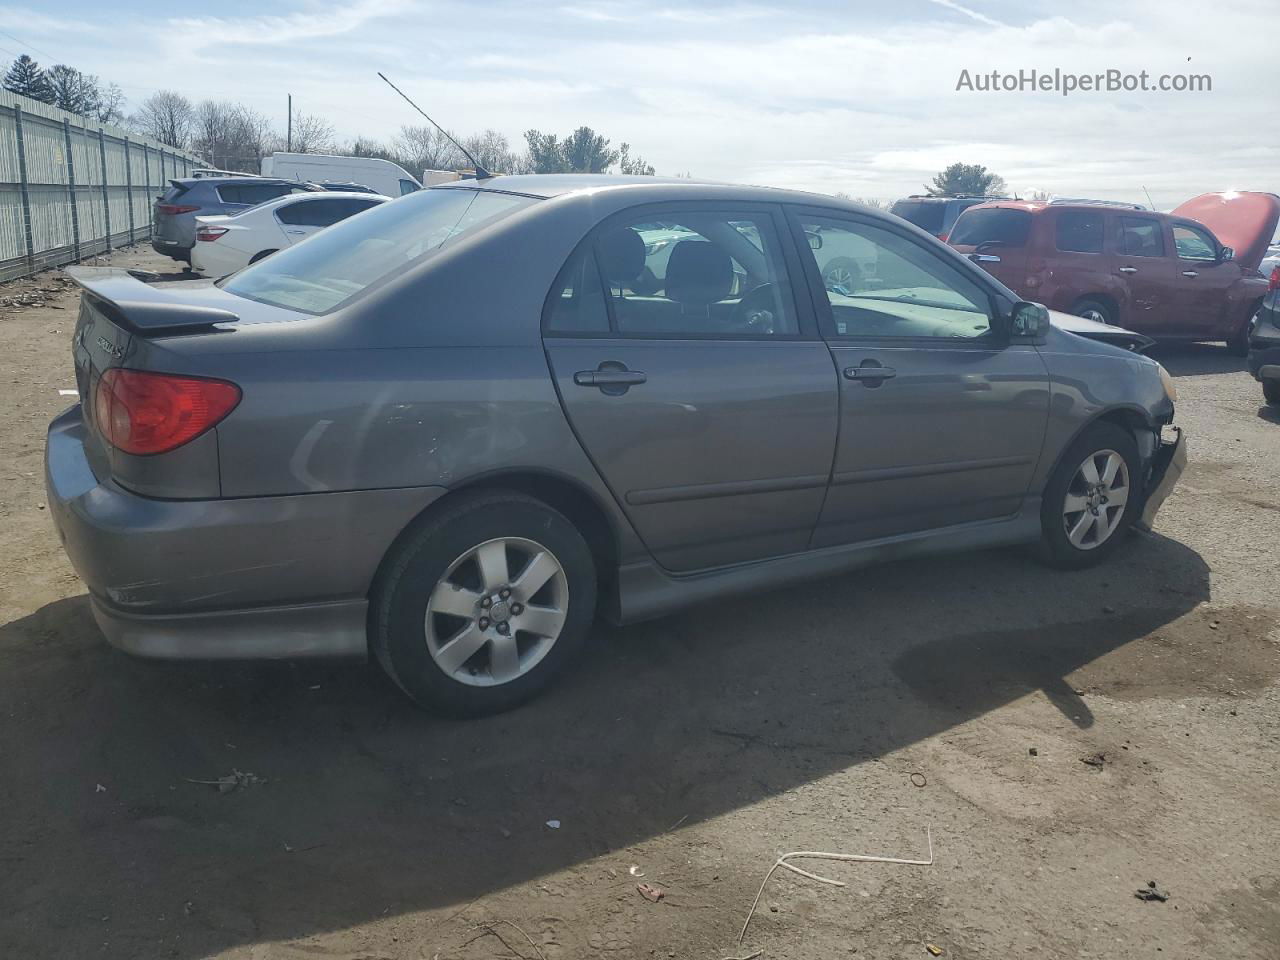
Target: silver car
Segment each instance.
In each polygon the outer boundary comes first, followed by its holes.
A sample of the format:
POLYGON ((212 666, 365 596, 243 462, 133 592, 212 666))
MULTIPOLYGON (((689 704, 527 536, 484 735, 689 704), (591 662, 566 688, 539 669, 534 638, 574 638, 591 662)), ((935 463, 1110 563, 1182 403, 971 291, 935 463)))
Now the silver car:
POLYGON ((149 284, 112 268, 74 270, 85 291, 72 346, 80 400, 49 426, 46 479, 52 516, 108 640, 129 652, 164 658, 220 658, 371 654, 419 704, 451 714, 492 713, 529 698, 584 655, 594 618, 636 622, 691 604, 847 571, 881 559, 1009 544, 1035 544, 1048 562, 1071 569, 1103 561, 1133 524, 1148 526, 1186 461, 1169 377, 1157 363, 1125 347, 1125 330, 1102 328, 1115 345, 1065 331, 959 254, 901 219, 830 198, 778 190, 623 177, 531 176, 468 181, 426 189, 339 224, 217 283, 149 284), (822 249, 874 250, 876 283, 824 280, 822 249))

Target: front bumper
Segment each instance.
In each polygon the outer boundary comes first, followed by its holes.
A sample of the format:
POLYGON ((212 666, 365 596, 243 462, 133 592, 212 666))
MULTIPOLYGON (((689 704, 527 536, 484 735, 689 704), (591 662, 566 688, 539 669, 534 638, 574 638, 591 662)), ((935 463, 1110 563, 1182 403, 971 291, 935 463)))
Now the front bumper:
POLYGON ((1141 529, 1150 531, 1158 512, 1180 478, 1187 464, 1187 449, 1185 433, 1179 427, 1169 427, 1176 432, 1176 437, 1170 441, 1162 440, 1153 457, 1142 513, 1135 524, 1141 529))
POLYGON ((73 567, 89 589, 96 618, 110 643, 136 654, 172 658, 246 658, 365 654, 367 595, 378 566, 395 537, 445 489, 432 487, 210 500, 159 500, 137 495, 109 478, 95 475, 85 452, 86 429, 77 404, 50 423, 46 448, 46 483, 49 511, 73 567))

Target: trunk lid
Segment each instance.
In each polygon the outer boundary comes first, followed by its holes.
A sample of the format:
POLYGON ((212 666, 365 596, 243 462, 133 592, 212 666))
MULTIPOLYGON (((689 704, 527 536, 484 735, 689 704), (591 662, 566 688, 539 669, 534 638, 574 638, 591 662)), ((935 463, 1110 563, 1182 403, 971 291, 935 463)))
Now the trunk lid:
POLYGON ((1223 245, 1234 249, 1236 263, 1251 269, 1257 269, 1266 253, 1280 218, 1280 195, 1258 192, 1228 191, 1201 195, 1185 202, 1172 211, 1172 216, 1195 220, 1205 225, 1223 245))

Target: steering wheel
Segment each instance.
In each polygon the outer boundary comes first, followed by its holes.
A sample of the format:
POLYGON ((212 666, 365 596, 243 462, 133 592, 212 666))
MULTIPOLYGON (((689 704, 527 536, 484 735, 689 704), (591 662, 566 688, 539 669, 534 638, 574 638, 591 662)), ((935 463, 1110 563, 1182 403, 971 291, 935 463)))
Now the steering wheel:
POLYGON ((776 326, 780 319, 777 315, 777 302, 774 283, 766 282, 754 288, 743 296, 732 312, 728 320, 729 326, 736 331, 752 334, 771 334, 779 332, 776 326))

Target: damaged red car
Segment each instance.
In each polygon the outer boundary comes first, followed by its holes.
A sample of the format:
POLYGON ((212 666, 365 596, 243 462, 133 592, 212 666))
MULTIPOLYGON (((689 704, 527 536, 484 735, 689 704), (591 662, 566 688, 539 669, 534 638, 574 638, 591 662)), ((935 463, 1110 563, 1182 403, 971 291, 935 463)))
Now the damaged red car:
POLYGON ((1250 325, 1267 293, 1268 281, 1258 269, 1280 217, 1280 197, 1264 192, 1228 192, 1200 195, 1168 213, 1153 212, 1139 206, 1093 201, 994 201, 968 208, 956 221, 948 242, 1021 296, 1057 310, 1137 331, 1160 341, 1223 341, 1240 356, 1247 352, 1250 325))

